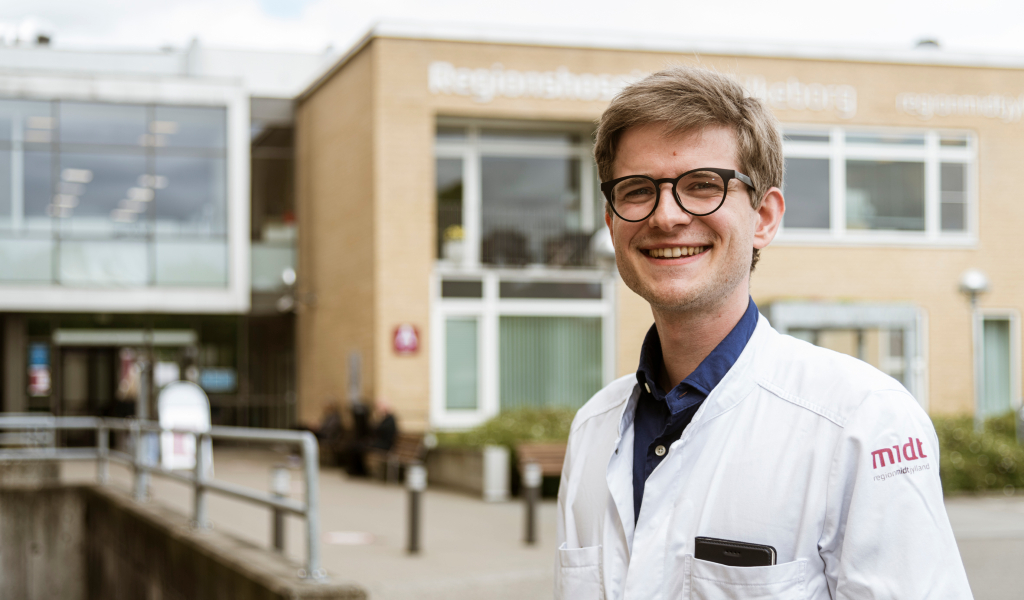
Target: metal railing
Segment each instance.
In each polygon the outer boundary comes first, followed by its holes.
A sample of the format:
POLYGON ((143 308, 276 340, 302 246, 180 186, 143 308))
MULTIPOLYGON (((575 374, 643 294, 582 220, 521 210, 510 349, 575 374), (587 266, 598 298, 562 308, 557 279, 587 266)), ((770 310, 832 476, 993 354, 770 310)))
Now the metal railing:
POLYGON ((48 446, 11 449, 0 449, 0 461, 70 460, 97 461, 97 482, 105 486, 109 481, 109 462, 113 461, 129 466, 133 472, 133 497, 138 503, 147 501, 150 473, 191 485, 193 492, 192 525, 199 530, 210 527, 207 515, 207 493, 212 492, 264 506, 276 511, 285 511, 304 518, 306 526, 306 564, 299 574, 302 578, 321 579, 327 575, 320 565, 319 534, 319 467, 318 443, 314 435, 306 431, 274 430, 236 427, 213 427, 207 432, 161 428, 156 422, 133 419, 117 419, 90 417, 60 417, 19 415, 0 415, 0 431, 17 431, 22 435, 4 438, 8 440, 38 439, 42 433, 52 437, 57 430, 95 430, 97 446, 75 448, 48 446), (217 439, 294 445, 302 448, 305 483, 304 502, 209 478, 204 467, 207 440, 217 439), (187 434, 196 436, 196 464, 192 472, 167 469, 146 459, 144 438, 156 438, 159 433, 187 434), (113 430, 127 432, 130 437, 132 454, 110 448, 110 434, 113 430))

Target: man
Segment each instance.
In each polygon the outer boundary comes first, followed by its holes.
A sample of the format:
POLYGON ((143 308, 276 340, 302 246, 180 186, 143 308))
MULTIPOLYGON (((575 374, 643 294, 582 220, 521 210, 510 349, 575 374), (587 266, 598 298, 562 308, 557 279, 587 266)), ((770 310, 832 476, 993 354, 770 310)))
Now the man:
POLYGON ((971 598, 971 593, 942 502, 936 434, 926 414, 900 383, 857 360, 776 333, 749 298, 749 279, 759 252, 774 239, 784 212, 781 141, 776 120, 759 100, 746 97, 738 83, 705 69, 674 68, 651 76, 625 89, 611 104, 599 123, 595 151, 619 271, 626 285, 649 302, 655 321, 643 344, 638 371, 608 385, 579 410, 572 426, 559 494, 556 598, 654 600, 684 598, 862 599, 971 598), (710 554, 697 547, 697 537, 725 540, 708 546, 710 554))

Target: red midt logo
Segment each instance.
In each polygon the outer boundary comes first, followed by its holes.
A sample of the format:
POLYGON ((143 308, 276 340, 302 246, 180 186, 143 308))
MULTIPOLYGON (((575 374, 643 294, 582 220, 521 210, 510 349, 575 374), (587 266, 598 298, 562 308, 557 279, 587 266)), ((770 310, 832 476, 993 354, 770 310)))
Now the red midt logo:
POLYGON ((873 469, 886 466, 886 456, 888 457, 890 465, 905 461, 913 461, 922 458, 929 458, 924 454, 922 442, 918 439, 908 437, 908 442, 901 447, 898 443, 890 448, 884 448, 871 452, 873 469), (915 441, 916 443, 916 453, 915 450, 915 441))

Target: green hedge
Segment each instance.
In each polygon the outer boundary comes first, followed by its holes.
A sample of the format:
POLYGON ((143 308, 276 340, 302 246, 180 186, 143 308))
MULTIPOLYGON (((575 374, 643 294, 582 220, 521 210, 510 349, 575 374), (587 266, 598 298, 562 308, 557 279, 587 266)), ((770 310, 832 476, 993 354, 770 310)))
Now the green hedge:
POLYGON ((972 417, 932 417, 940 443, 940 473, 945 493, 991 491, 1002 491, 1010 496, 1019 489, 1024 491, 1024 449, 1016 441, 1014 413, 1009 413, 1003 416, 987 419, 983 433, 975 433, 972 417))
MULTIPOLYGON (((940 473, 945 493, 992 491, 1002 491, 1010 496, 1018 490, 1024 491, 1024 448, 1016 442, 1014 414, 1010 413, 986 421, 983 434, 974 433, 972 417, 933 417, 933 422, 940 441, 940 473)), ((437 434, 438 445, 449 447, 476 447, 493 444, 506 446, 513 450, 520 442, 546 442, 567 440, 571 424, 575 411, 562 409, 525 409, 505 412, 477 427, 468 431, 437 434)))
POLYGON ((513 450, 516 444, 523 442, 550 442, 567 440, 575 411, 563 409, 522 409, 504 412, 474 429, 462 432, 437 433, 438 446, 459 447, 493 445, 504 445, 513 450))

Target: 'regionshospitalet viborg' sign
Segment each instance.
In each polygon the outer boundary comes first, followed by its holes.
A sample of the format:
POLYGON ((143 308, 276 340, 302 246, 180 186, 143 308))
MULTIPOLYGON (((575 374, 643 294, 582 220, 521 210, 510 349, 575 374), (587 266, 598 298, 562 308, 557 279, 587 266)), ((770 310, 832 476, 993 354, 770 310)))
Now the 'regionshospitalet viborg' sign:
MULTIPOLYGON (((487 103, 497 98, 525 98, 558 100, 609 101, 627 85, 647 75, 639 70, 624 74, 573 73, 566 66, 547 71, 523 71, 505 68, 502 64, 495 64, 488 68, 457 67, 450 62, 434 61, 428 66, 428 86, 431 94, 469 97, 480 103, 487 103)), ((794 77, 778 82, 769 82, 762 75, 734 76, 751 96, 759 98, 776 110, 809 111, 816 112, 829 111, 846 120, 855 116, 857 109, 857 91, 853 86, 840 84, 803 83, 794 77)))

